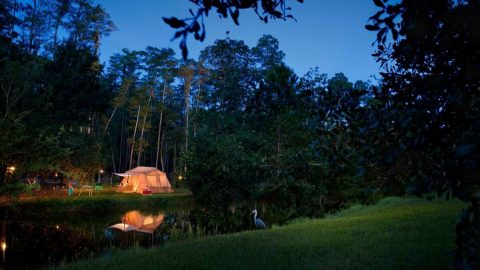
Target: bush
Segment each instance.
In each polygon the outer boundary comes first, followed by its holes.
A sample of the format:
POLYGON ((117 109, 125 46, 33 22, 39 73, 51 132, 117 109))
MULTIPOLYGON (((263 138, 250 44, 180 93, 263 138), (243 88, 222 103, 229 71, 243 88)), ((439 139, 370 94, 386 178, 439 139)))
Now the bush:
POLYGON ((38 183, 34 183, 36 184, 23 184, 24 186, 24 191, 26 194, 30 194, 30 196, 33 192, 37 192, 40 191, 41 187, 38 183))
POLYGON ((17 182, 13 183, 7 183, 3 185, 0 186, 0 196, 7 196, 9 195, 15 197, 19 195, 24 192, 25 192, 26 188, 26 185, 20 182, 17 182))

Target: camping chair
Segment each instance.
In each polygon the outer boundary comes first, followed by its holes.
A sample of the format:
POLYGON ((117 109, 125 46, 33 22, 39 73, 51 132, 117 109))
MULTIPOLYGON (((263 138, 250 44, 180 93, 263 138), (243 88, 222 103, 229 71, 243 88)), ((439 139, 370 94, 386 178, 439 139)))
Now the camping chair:
POLYGON ((99 192, 103 190, 103 185, 100 183, 96 183, 94 189, 95 192, 99 192))

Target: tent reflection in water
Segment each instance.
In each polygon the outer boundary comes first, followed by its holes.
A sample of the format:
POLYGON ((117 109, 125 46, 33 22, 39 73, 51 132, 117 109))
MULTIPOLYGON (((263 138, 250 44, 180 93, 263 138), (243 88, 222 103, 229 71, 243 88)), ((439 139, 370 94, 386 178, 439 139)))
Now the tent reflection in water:
POLYGON ((118 229, 124 231, 124 232, 135 231, 146 233, 153 234, 156 228, 162 224, 164 220, 164 214, 152 215, 148 215, 146 216, 137 211, 128 211, 122 218, 123 223, 118 223, 113 225, 108 228, 118 229))
POLYGON ((142 194, 146 191, 153 193, 163 193, 174 192, 167 177, 165 173, 161 171, 154 167, 137 167, 123 173, 117 173, 115 174, 123 177, 123 178, 119 186, 119 191, 129 193, 133 192, 142 194))

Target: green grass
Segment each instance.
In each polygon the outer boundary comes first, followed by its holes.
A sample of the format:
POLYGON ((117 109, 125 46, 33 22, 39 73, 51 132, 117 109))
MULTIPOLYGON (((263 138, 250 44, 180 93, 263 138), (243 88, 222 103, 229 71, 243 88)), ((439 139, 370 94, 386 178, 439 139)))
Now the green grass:
POLYGON ((459 211, 464 205, 459 202, 448 202, 441 200, 427 201, 414 198, 403 199, 397 198, 388 198, 371 207, 357 206, 324 219, 310 220, 298 220, 289 225, 264 231, 254 231, 168 243, 158 248, 146 249, 136 248, 126 251, 115 252, 112 256, 86 260, 76 263, 63 266, 62 269, 278 269, 451 269, 452 253, 454 247, 454 237, 453 226, 459 211))
POLYGON ((42 196, 28 195, 22 196, 14 200, 0 200, 0 206, 23 205, 35 204, 36 205, 40 204, 45 206, 50 205, 62 205, 66 206, 70 205, 89 204, 93 204, 111 201, 120 204, 144 203, 149 202, 172 200, 180 198, 191 197, 191 192, 187 190, 180 190, 173 193, 166 193, 147 195, 143 195, 135 193, 125 193, 117 192, 114 190, 107 188, 101 191, 96 192, 90 197, 87 192, 84 191, 80 194, 78 190, 74 195, 69 196, 64 192, 53 195, 42 196))

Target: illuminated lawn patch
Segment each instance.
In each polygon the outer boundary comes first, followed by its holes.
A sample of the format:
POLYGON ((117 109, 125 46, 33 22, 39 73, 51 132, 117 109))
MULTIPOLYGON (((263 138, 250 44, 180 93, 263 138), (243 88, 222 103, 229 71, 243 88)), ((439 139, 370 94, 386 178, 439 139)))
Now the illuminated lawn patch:
POLYGON ((254 231, 189 240, 181 242, 173 242, 163 245, 159 248, 146 249, 136 248, 126 251, 120 251, 109 256, 83 261, 62 267, 65 269, 451 269, 452 253, 454 246, 454 234, 453 225, 463 203, 440 200, 429 201, 413 198, 406 199, 388 198, 373 206, 353 208, 324 219, 298 221, 286 226, 263 231, 254 231))

